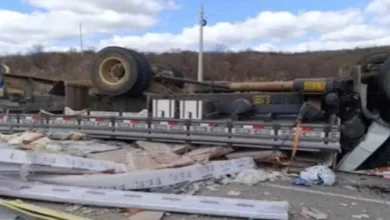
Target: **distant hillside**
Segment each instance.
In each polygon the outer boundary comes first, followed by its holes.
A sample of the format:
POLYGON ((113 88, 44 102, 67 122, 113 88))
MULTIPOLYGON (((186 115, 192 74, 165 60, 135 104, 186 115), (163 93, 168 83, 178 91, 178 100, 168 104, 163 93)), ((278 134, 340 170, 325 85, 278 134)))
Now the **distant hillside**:
MULTIPOLYGON (((236 80, 240 81, 244 80, 257 79, 261 80, 290 79, 298 77, 316 77, 337 75, 341 67, 346 73, 352 65, 363 56, 377 52, 390 51, 390 47, 376 47, 374 48, 356 49, 352 50, 330 51, 295 53, 270 53, 249 51, 236 53, 226 52, 227 53, 219 52, 207 53, 204 55, 205 77, 217 80, 236 80)), ((9 56, 1 58, 11 69, 15 74, 32 75, 42 77, 48 77, 53 79, 84 80, 88 80, 88 76, 95 53, 90 51, 81 56, 78 52, 56 53, 36 52, 26 56, 18 55, 9 56)), ((168 63, 178 68, 184 72, 187 77, 195 78, 197 70, 197 52, 180 52, 157 54, 147 54, 147 56, 153 63, 154 61, 168 63)))

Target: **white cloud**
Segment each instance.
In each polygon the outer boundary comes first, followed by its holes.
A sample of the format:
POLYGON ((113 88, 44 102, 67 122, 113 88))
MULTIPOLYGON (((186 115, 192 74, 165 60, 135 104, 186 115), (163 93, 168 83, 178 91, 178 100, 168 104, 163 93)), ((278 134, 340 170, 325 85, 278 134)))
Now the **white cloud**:
MULTIPOLYGON (((144 30, 158 24, 156 16, 160 11, 170 9, 177 9, 178 7, 173 0, 70 0, 66 1, 54 0, 23 0, 27 3, 37 8, 37 12, 26 14, 13 11, 0 11, 0 17, 5 18, 0 20, 0 28, 3 32, 0 36, 0 49, 21 50, 32 44, 48 42, 48 48, 61 50, 65 49, 55 44, 55 40, 68 39, 74 39, 77 47, 78 25, 82 21, 85 36, 92 36, 97 33, 108 33, 113 35, 96 43, 96 47, 100 48, 111 45, 130 47, 138 50, 159 52, 170 50, 174 48, 196 50, 198 43, 198 26, 184 27, 179 33, 156 33, 150 32, 143 35, 124 35, 114 34, 126 30, 144 30)), ((246 49, 244 45, 256 45, 251 49, 266 51, 297 51, 352 48, 357 47, 386 45, 390 43, 390 30, 388 26, 390 22, 390 0, 370 0, 365 8, 348 8, 336 11, 307 11, 294 14, 287 11, 260 11, 257 16, 240 21, 229 22, 223 21, 204 27, 204 39, 206 48, 214 48, 218 45, 222 44, 235 50, 246 49)))
POLYGON ((366 12, 379 14, 380 15, 387 15, 390 11, 390 1, 388 0, 372 0, 367 6, 365 10, 366 12))
MULTIPOLYGON (((259 13, 256 17, 240 22, 231 23, 227 22, 220 22, 214 25, 204 27, 205 42, 205 46, 211 46, 222 43, 232 47, 238 44, 258 40, 280 41, 298 38, 303 36, 308 33, 327 33, 339 30, 350 24, 358 24, 362 22, 361 13, 357 10, 343 10, 345 11, 331 12, 310 11, 299 14, 293 14, 287 11, 277 12, 266 11, 259 13)), ((184 28, 181 33, 177 34, 165 33, 148 33, 142 36, 115 36, 110 39, 102 41, 100 46, 103 47, 108 45, 131 46, 137 49, 144 50, 161 51, 168 50, 173 46, 188 49, 196 48, 198 41, 199 29, 197 25, 189 28, 184 28)))
POLYGON ((87 36, 99 33, 110 33, 125 30, 142 30, 150 27, 156 24, 156 15, 159 11, 178 7, 170 0, 166 1, 162 0, 84 0, 69 0, 65 1, 57 0, 23 0, 23 2, 37 8, 31 13, 23 13, 15 11, 5 10, 0 10, 0 45, 4 46, 0 48, 0 52, 16 51, 23 50, 28 46, 39 44, 52 45, 59 40, 69 40, 76 39, 79 35, 79 24, 83 23, 83 33, 87 36))

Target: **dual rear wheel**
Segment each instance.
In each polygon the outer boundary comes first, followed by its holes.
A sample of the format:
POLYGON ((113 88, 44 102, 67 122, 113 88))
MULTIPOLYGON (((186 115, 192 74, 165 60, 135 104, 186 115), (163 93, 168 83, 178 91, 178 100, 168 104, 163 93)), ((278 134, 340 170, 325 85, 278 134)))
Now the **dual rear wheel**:
MULTIPOLYGON (((143 94, 148 88, 151 82, 154 72, 152 66, 145 55, 134 50, 118 47, 106 47, 98 52, 93 64, 90 74, 90 78, 93 84, 98 90, 102 94, 113 96, 125 95, 131 97, 138 97, 143 95, 143 94)), ((172 71, 174 76, 177 77, 184 78, 184 74, 177 69, 169 65, 156 64, 158 68, 163 70, 172 71)), ((182 88, 185 84, 176 82, 178 87, 182 88)))

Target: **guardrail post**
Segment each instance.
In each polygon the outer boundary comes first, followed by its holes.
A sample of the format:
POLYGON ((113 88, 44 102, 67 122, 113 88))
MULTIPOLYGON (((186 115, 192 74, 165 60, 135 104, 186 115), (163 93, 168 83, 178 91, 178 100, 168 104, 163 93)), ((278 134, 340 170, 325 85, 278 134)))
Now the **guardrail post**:
POLYGON ((192 124, 192 112, 188 112, 188 119, 186 119, 186 136, 188 137, 186 141, 185 139, 185 143, 190 144, 190 138, 189 138, 191 134, 191 132, 190 128, 192 124))
POLYGON ((227 122, 228 134, 228 140, 231 140, 228 142, 228 146, 231 147, 232 147, 232 140, 231 142, 233 134, 232 133, 233 125, 233 121, 230 117, 227 122))

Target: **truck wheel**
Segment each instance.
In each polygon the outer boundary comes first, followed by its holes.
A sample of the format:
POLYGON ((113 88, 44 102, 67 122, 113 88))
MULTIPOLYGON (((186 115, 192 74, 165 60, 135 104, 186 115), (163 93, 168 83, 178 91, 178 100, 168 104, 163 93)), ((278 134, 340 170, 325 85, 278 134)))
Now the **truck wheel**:
POLYGON ((362 66, 362 71, 364 72, 368 72, 371 70, 370 65, 378 65, 384 63, 387 58, 389 57, 390 53, 386 52, 377 52, 379 53, 375 53, 365 56, 359 60, 356 64, 362 66))
POLYGON ((107 95, 114 95, 112 96, 121 95, 126 93, 132 89, 136 83, 139 77, 139 64, 136 58, 130 53, 126 49, 119 47, 106 47, 98 52, 97 57, 94 61, 90 75, 91 80, 93 84, 98 90, 100 92, 107 95))
MULTIPOLYGON (((183 72, 176 68, 168 64, 162 63, 154 63, 153 66, 158 72, 163 71, 168 71, 172 72, 172 76, 178 78, 185 78, 185 76, 183 72)), ((173 81, 169 83, 171 83, 172 84, 179 88, 183 89, 185 85, 185 82, 173 81)), ((166 81, 170 82, 168 80, 166 81)))
POLYGON ((128 54, 136 59, 138 66, 138 77, 136 82, 132 88, 128 91, 127 95, 130 96, 134 97, 138 97, 143 95, 143 92, 147 90, 149 86, 151 78, 151 68, 149 63, 146 57, 142 54, 130 49, 126 49, 128 54))
POLYGON ((378 85, 385 98, 389 101, 390 101, 390 58, 388 58, 381 67, 376 78, 377 82, 378 85))

